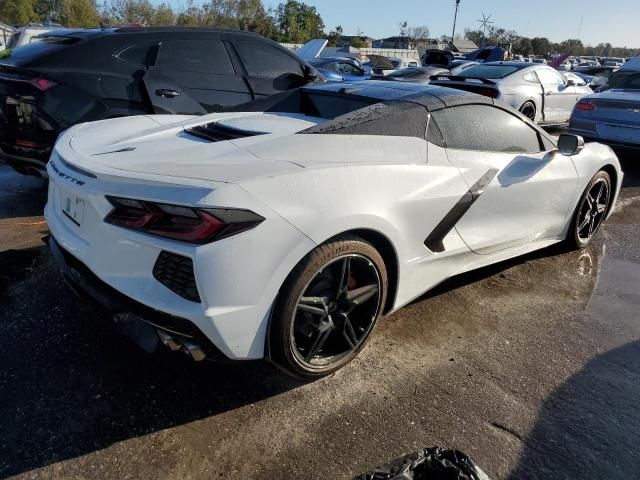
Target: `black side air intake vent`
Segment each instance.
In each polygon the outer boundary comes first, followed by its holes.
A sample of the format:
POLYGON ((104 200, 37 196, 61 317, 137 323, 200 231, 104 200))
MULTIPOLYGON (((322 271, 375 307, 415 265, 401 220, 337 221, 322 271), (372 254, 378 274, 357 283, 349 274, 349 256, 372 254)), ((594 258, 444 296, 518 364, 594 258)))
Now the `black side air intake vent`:
POLYGON ((266 134, 263 132, 256 132, 241 130, 215 123, 208 123, 210 124, 200 125, 189 129, 185 129, 186 132, 192 135, 212 142, 217 142, 266 134))
POLYGON ((164 251, 162 251, 158 257, 153 270, 153 275, 158 281, 177 294, 186 299, 195 302, 200 302, 200 300, 194 274, 192 260, 186 257, 164 251))

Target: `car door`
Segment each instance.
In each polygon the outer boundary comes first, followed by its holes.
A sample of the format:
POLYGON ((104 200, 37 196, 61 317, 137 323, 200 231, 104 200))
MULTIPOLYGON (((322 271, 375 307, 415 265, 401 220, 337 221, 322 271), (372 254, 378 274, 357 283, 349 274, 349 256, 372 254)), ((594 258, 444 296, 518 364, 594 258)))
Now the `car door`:
POLYGON ((547 67, 542 67, 536 70, 536 72, 543 87, 543 117, 545 123, 555 122, 560 123, 568 122, 574 106, 576 102, 576 92, 575 88, 567 85, 563 77, 557 72, 551 68, 547 67))
POLYGON ((252 95, 242 76, 237 74, 224 42, 218 37, 209 38, 199 37, 190 39, 172 38, 160 42, 155 64, 147 69, 143 78, 147 93, 156 113, 176 113, 199 114, 217 111, 252 100, 252 95))
POLYGON ((456 223, 455 228, 469 247, 478 254, 487 254, 536 240, 560 235, 574 197, 578 176, 571 159, 551 150, 552 146, 537 129, 514 114, 492 105, 462 105, 433 112, 432 116, 443 136, 449 161, 457 167, 469 187, 473 203, 456 223))
POLYGON ((304 64, 292 54, 265 41, 239 39, 233 41, 233 45, 246 71, 246 79, 256 99, 301 86, 306 84, 304 64))

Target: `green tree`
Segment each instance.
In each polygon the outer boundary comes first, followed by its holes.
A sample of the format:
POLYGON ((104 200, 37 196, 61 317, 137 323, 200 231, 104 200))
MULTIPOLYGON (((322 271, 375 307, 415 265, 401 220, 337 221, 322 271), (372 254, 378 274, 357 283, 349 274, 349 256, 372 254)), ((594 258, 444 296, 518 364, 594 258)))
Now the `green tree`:
POLYGON ((275 25, 273 17, 268 14, 263 5, 261 0, 238 0, 236 8, 236 13, 240 29, 252 31, 267 37, 272 37, 275 32, 275 25))
POLYGON ((583 44, 582 44, 581 40, 577 39, 569 39, 564 41, 560 43, 560 48, 563 53, 567 53, 571 55, 575 55, 578 56, 583 54, 584 48, 583 44))
POLYGON ((176 21, 176 16, 171 6, 165 3, 162 3, 156 7, 150 25, 155 26, 170 26, 175 25, 176 21))
POLYGON ((521 37, 517 43, 515 48, 517 52, 525 56, 530 56, 533 52, 532 40, 526 37, 521 37))
POLYGON ((285 3, 281 3, 277 8, 275 14, 275 22, 278 32, 278 40, 293 43, 303 43, 314 38, 324 38, 324 23, 316 8, 294 0, 289 0, 285 3))
POLYGON ((35 4, 34 0, 0 0, 0 21, 9 24, 25 24, 31 22, 37 22, 40 18, 35 9, 35 4))
POLYGON ((539 55, 547 56, 551 51, 551 43, 548 38, 544 37, 533 37, 531 41, 533 52, 534 54, 539 55))
POLYGON ((97 6, 93 0, 61 0, 60 5, 60 21, 65 27, 78 28, 97 27, 99 24, 99 16, 97 6))
POLYGON ((366 48, 369 46, 365 40, 362 37, 358 36, 354 36, 351 41, 351 46, 355 48, 366 48))
POLYGON ((335 29, 335 30, 330 31, 327 37, 328 42, 327 46, 332 47, 336 47, 340 41, 341 38, 343 34, 343 27, 339 24, 335 29))

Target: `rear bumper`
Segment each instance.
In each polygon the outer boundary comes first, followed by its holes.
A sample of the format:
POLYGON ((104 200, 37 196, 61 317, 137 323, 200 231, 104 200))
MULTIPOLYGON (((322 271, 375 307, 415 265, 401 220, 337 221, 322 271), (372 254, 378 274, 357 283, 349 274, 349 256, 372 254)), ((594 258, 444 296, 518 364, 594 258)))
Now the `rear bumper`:
POLYGON ((83 285, 92 285, 88 297, 101 298, 101 292, 111 292, 107 306, 110 311, 123 311, 121 306, 111 307, 113 297, 125 301, 124 311, 139 311, 140 307, 129 309, 130 302, 145 306, 143 320, 149 313, 184 319, 197 327, 216 348, 229 358, 239 360, 264 358, 268 323, 273 303, 285 279, 301 258, 315 246, 313 242, 258 200, 236 185, 211 182, 180 185, 172 178, 167 178, 171 183, 109 175, 83 175, 60 161, 55 152, 48 166, 50 178, 45 217, 52 235, 63 252, 67 251, 66 264, 73 263, 90 278, 97 280, 83 285), (107 194, 148 199, 162 203, 210 206, 230 206, 252 210, 267 219, 256 228, 228 238, 202 245, 194 245, 110 225, 103 220, 113 207, 106 198, 107 194), (163 252, 190 259, 200 301, 193 300, 178 292, 155 274, 155 268, 163 252), (68 201, 79 203, 77 222, 64 213, 68 201))
POLYGON ((113 322, 123 333, 146 351, 151 353, 161 349, 163 344, 166 345, 169 338, 173 340, 172 350, 181 349, 191 354, 194 359, 199 360, 205 357, 212 359, 222 359, 226 358, 196 325, 186 319, 160 312, 135 301, 114 289, 94 275, 83 263, 61 247, 53 236, 48 236, 47 242, 61 274, 73 291, 104 319, 113 322), (203 354, 196 358, 195 347, 203 354))

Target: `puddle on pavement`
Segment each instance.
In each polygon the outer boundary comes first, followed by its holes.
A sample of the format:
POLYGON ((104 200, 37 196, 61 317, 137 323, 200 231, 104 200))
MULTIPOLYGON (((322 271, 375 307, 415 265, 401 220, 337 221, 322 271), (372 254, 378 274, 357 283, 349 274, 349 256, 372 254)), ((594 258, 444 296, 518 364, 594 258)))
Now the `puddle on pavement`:
POLYGON ((561 246, 555 246, 495 265, 454 277, 416 301, 381 322, 375 337, 393 346, 394 342, 415 342, 425 346, 440 343, 447 339, 471 335, 477 336, 495 331, 505 319, 521 316, 530 309, 559 304, 581 311, 586 307, 597 280, 600 259, 604 250, 604 241, 600 240, 584 250, 568 251, 561 246))

